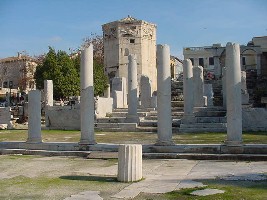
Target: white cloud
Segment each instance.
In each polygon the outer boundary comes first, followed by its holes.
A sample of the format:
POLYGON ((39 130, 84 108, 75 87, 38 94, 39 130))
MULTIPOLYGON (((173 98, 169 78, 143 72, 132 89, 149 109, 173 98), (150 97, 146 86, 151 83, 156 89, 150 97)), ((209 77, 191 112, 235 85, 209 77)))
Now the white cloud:
POLYGON ((59 36, 55 36, 48 39, 50 40, 48 41, 53 42, 61 42, 63 39, 59 36))

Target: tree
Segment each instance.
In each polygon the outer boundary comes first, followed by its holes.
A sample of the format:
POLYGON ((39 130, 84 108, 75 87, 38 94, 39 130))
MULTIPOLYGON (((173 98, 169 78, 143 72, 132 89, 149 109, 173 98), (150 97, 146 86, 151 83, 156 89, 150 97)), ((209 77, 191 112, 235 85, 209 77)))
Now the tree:
POLYGON ((65 51, 60 51, 56 52, 52 47, 49 47, 49 51, 43 60, 43 62, 38 65, 35 73, 36 85, 38 89, 42 89, 44 86, 44 80, 53 80, 54 90, 54 98, 65 98, 71 96, 79 95, 80 85, 79 74, 75 66, 75 63, 65 51))

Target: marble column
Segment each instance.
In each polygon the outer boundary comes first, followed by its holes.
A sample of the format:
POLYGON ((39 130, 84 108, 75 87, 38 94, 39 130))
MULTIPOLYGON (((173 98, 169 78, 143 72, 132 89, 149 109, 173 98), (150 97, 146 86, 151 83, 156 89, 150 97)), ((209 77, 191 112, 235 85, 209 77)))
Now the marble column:
POLYGON ((203 71, 203 67, 201 66, 195 66, 197 67, 193 67, 193 72, 194 90, 193 94, 194 96, 194 106, 197 107, 203 107, 205 103, 204 97, 204 84, 203 71))
POLYGON ((53 106, 53 81, 51 80, 44 80, 44 89, 45 105, 48 106, 53 106))
POLYGON ((27 143, 40 143, 42 142, 41 133, 41 92, 38 90, 31 90, 33 91, 29 91, 28 98, 29 105, 28 108, 28 136, 27 143))
POLYGON ((129 62, 128 65, 128 111, 126 119, 127 122, 137 123, 139 120, 137 113, 138 100, 137 97, 137 88, 138 84, 137 77, 137 66, 136 55, 132 54, 131 53, 128 57, 129 62))
POLYGON ((80 72, 81 86, 81 100, 80 104, 81 120, 81 135, 80 144, 95 144, 94 125, 94 115, 95 111, 94 106, 94 98, 93 77, 93 45, 91 45, 83 50, 82 49, 81 56, 81 68, 80 72))
POLYGON ((110 98, 110 84, 108 84, 108 86, 106 90, 104 92, 104 97, 106 98, 110 98))
POLYGON ((183 61, 183 87, 184 105, 184 114, 182 119, 182 123, 190 123, 194 122, 194 116, 193 112, 194 104, 194 98, 192 93, 193 89, 193 68, 192 63, 190 59, 187 59, 183 61))
POLYGON ((223 108, 226 109, 226 100, 227 102, 226 97, 226 67, 223 67, 222 72, 222 88, 223 102, 223 108))
POLYGON ((156 144, 157 145, 171 145, 173 144, 172 139, 172 126, 171 103, 171 85, 170 62, 170 49, 168 45, 157 45, 157 100, 157 119, 158 117, 157 128, 158 140, 156 144))
POLYGON ((240 54, 240 48, 239 44, 227 43, 226 48, 226 87, 227 109, 227 136, 226 145, 231 146, 238 146, 242 144, 242 118, 241 95, 241 77, 240 54))

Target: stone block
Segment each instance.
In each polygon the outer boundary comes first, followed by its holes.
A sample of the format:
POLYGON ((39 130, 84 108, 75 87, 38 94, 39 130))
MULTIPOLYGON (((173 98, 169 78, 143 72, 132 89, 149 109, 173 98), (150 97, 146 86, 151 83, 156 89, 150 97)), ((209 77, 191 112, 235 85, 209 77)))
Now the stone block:
POLYGON ((138 181, 142 179, 142 145, 136 144, 124 144, 126 145, 121 145, 119 146, 118 155, 118 173, 117 177, 118 181, 123 182, 129 182, 138 181))

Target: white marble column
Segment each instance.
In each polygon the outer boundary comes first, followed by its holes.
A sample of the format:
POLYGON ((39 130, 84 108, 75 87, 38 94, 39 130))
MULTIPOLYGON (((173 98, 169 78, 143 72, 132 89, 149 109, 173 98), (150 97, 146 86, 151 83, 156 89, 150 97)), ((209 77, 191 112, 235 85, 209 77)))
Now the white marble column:
POLYGON ((93 77, 93 45, 91 45, 83 50, 82 49, 81 56, 81 68, 80 72, 81 86, 81 101, 80 105, 81 119, 81 135, 80 144, 95 144, 94 125, 94 111, 95 113, 94 104, 94 98, 93 77))
POLYGON ((127 122, 137 123, 139 120, 137 113, 138 100, 137 97, 137 89, 138 85, 137 76, 137 66, 136 55, 132 54, 131 53, 128 57, 129 62, 128 65, 128 111, 126 119, 127 122))
POLYGON ((44 91, 45 103, 46 107, 47 105, 49 106, 53 106, 53 81, 51 80, 44 80, 44 91))
POLYGON ((222 88, 223 102, 223 108, 226 109, 226 100, 227 102, 226 97, 226 67, 223 67, 222 72, 222 88))
POLYGON ((193 111, 194 105, 193 88, 193 68, 192 63, 190 59, 186 59, 183 63, 183 87, 184 105, 184 114, 182 119, 182 123, 190 123, 194 122, 194 116, 193 111))
POLYGON ((170 62, 170 49, 168 45, 157 45, 157 100, 157 116, 158 120, 157 124, 158 138, 156 145, 171 145, 173 144, 172 139, 172 126, 171 103, 171 85, 170 62))
POLYGON ((108 86, 106 90, 104 92, 104 97, 106 98, 110 98, 110 84, 108 84, 108 86))
POLYGON ((28 136, 27 143, 40 143, 42 142, 41 133, 41 92, 38 90, 31 90, 33 91, 29 91, 28 98, 29 105, 28 108, 28 136))
POLYGON ((239 44, 227 43, 226 48, 226 87, 227 109, 227 139, 226 144, 229 146, 236 146, 241 145, 242 141, 242 118, 241 95, 241 78, 240 55, 240 48, 239 44))
POLYGON ((197 67, 193 67, 193 71, 194 89, 193 96, 194 94, 194 106, 197 107, 203 107, 205 103, 204 97, 204 84, 203 71, 203 67, 201 66, 195 66, 197 67))

